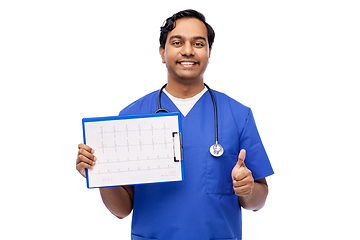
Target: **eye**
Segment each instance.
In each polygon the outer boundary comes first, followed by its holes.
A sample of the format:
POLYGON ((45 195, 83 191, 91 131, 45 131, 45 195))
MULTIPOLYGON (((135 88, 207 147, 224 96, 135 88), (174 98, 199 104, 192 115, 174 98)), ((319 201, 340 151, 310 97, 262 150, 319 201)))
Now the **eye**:
POLYGON ((203 47, 205 44, 202 42, 196 42, 193 44, 197 47, 203 47))
POLYGON ((181 44, 181 42, 179 41, 176 41, 172 42, 172 45, 176 46, 180 46, 181 44))

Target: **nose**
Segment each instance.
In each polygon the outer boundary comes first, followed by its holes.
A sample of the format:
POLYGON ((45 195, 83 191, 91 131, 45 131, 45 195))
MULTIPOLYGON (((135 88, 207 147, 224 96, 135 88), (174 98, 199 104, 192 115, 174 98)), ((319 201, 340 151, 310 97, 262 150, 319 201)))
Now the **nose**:
POLYGON ((194 56, 195 54, 192 44, 190 42, 186 42, 183 46, 181 50, 181 55, 184 56, 194 56))

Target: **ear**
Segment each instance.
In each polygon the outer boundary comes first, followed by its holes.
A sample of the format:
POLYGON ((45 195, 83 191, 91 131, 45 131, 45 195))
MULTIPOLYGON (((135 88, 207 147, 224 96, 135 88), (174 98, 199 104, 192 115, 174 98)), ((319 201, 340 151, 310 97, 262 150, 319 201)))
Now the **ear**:
POLYGON ((212 49, 210 47, 209 52, 209 57, 210 59, 211 51, 212 49))
POLYGON ((160 54, 162 59, 162 63, 166 63, 164 53, 165 55, 165 50, 161 45, 159 48, 159 54, 160 54))

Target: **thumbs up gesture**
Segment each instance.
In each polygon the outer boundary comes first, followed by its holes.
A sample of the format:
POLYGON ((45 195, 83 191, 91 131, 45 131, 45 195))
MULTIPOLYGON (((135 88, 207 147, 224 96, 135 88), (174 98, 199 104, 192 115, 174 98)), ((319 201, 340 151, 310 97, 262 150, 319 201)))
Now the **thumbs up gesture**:
POLYGON ((254 180, 251 171, 245 166, 244 162, 246 154, 246 150, 242 149, 239 154, 237 163, 233 169, 232 172, 233 188, 237 196, 244 197, 250 195, 254 186, 254 180))

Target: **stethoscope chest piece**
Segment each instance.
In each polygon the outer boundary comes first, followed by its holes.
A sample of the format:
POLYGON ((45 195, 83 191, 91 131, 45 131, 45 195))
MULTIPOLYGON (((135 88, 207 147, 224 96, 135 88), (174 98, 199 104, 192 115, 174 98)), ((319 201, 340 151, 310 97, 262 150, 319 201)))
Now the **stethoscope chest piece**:
POLYGON ((210 151, 211 155, 215 157, 219 157, 222 156, 223 152, 224 154, 224 150, 223 147, 219 144, 217 143, 215 144, 210 147, 210 151))

